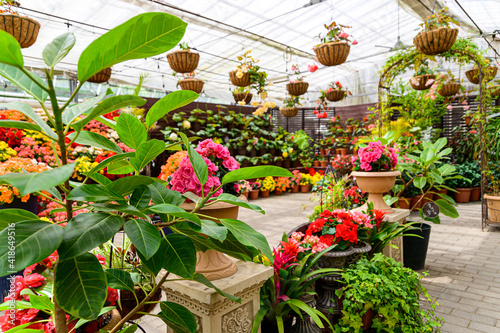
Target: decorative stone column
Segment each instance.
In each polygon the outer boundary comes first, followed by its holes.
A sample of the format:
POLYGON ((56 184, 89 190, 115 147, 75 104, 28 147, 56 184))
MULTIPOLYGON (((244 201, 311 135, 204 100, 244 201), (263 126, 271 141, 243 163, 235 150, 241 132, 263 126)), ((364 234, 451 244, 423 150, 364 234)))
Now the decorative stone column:
MULTIPOLYGON (((398 262, 403 263, 403 236, 392 239, 389 244, 394 244, 397 248, 393 248, 392 246, 386 246, 383 250, 383 254, 394 259, 394 260, 398 262)), ((385 216, 384 220, 394 223, 404 224, 406 223, 406 219, 410 214, 410 210, 405 209, 393 208, 394 212, 385 216)))
MULTIPOLYGON (((238 269, 235 274, 225 278, 212 281, 213 284, 223 291, 241 298, 241 304, 232 301, 220 295, 214 290, 194 281, 168 281, 161 287, 165 292, 167 300, 183 305, 193 313, 197 321, 199 333, 251 333, 254 318, 260 307, 260 289, 266 280, 273 275, 273 268, 251 262, 235 261, 238 269)), ((161 272, 156 279, 160 279, 165 272, 161 272)), ((174 333, 171 329, 167 327, 167 333, 174 333)), ((172 275, 172 279, 177 278, 172 275)))

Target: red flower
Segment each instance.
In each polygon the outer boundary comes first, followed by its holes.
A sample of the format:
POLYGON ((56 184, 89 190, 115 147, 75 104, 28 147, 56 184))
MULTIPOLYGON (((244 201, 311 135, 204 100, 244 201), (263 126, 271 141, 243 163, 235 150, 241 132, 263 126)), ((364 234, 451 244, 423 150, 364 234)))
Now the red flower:
POLYGON ((111 306, 115 305, 115 304, 118 299, 118 294, 117 290, 109 287, 108 286, 107 291, 108 291, 106 301, 110 303, 111 306))
POLYGON ((373 211, 376 223, 377 229, 378 230, 380 226, 380 225, 384 218, 386 214, 386 212, 382 210, 380 210, 374 209, 373 211))
MULTIPOLYGON (((25 324, 30 322, 34 320, 36 317, 39 311, 38 309, 30 308, 31 309, 19 310, 16 315, 20 320, 20 325, 25 324)), ((43 325, 39 328, 35 328, 38 329, 43 329, 43 325)), ((30 325, 30 328, 33 328, 32 325, 30 325)))
POLYGON ((341 240, 341 239, 351 243, 357 243, 358 239, 357 238, 357 232, 358 226, 355 224, 349 221, 345 220, 342 224, 336 226, 336 232, 335 236, 337 240, 337 242, 341 240))
POLYGON ((17 313, 12 315, 11 319, 11 315, 8 311, 6 312, 5 312, 3 316, 0 317, 0 329, 1 329, 3 333, 11 329, 16 326, 20 326, 19 316, 18 318, 17 313))
POLYGON ((323 235, 319 237, 320 241, 320 242, 325 243, 328 247, 332 245, 334 240, 335 239, 333 235, 332 235, 326 234, 328 235, 323 235))
POLYGON ((27 286, 31 288, 33 288, 40 287, 46 279, 45 277, 37 273, 32 274, 28 275, 24 278, 24 279, 27 286))
POLYGON ((295 240, 296 239, 291 238, 286 242, 282 241, 280 242, 283 248, 283 252, 286 254, 288 254, 294 257, 296 257, 298 253, 303 251, 304 249, 300 247, 300 243, 295 240))
POLYGON ((106 266, 107 262, 106 260, 102 255, 98 254, 96 256, 100 264, 104 266, 105 264, 106 266))
POLYGON ((314 233, 321 231, 326 221, 324 218, 317 218, 316 220, 311 223, 306 231, 306 235, 309 236, 310 236, 314 233))
POLYGON ((25 276, 31 274, 33 271, 38 265, 38 263, 31 265, 27 267, 24 269, 23 274, 25 276))
POLYGON ((314 176, 316 173, 315 169, 314 168, 310 168, 309 171, 308 170, 310 176, 314 176))

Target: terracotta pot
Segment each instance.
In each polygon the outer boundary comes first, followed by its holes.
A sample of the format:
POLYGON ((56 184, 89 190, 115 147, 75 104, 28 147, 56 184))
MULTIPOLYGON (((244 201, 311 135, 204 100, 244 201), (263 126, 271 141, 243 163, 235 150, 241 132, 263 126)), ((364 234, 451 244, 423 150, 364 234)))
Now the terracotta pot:
POLYGON ((300 82, 293 82, 286 84, 286 89, 290 95, 295 96, 300 96, 306 93, 309 86, 308 82, 304 82, 298 81, 300 82))
POLYGON ((314 161, 313 162, 313 166, 316 167, 320 167, 320 161, 316 160, 314 161))
POLYGON ((450 83, 443 85, 438 91, 439 94, 444 97, 449 97, 455 95, 460 91, 461 85, 462 84, 456 83, 450 83))
POLYGON ((458 193, 456 192, 454 194, 456 203, 466 203, 470 201, 471 194, 472 190, 472 188, 455 188, 455 190, 459 192, 458 193))
POLYGON ((433 193, 428 192, 427 194, 426 192, 426 194, 422 200, 422 208, 426 203, 431 202, 433 201, 433 193))
POLYGON ((326 153, 325 149, 320 149, 320 153, 321 155, 325 155, 326 153))
POLYGON ((0 13, 0 29, 10 34, 18 41, 22 48, 27 48, 31 46, 36 42, 40 27, 40 23, 37 21, 28 17, 9 13, 0 13))
POLYGON ((269 197, 270 192, 271 191, 267 190, 262 191, 261 189, 261 197, 265 198, 269 197))
POLYGON ((285 158, 283 161, 283 168, 288 169, 290 168, 291 161, 290 158, 285 158))
POLYGON ((250 93, 233 93, 233 97, 236 103, 240 102, 241 101, 245 101, 245 104, 249 104, 251 101, 253 97, 254 96, 250 93))
POLYGON ((253 200, 258 199, 260 191, 261 190, 251 190, 249 194, 249 198, 253 200))
POLYGON ((303 194, 304 193, 310 192, 311 186, 312 185, 307 184, 309 185, 300 185, 300 190, 303 194))
POLYGON ((330 155, 330 149, 325 149, 324 153, 325 151, 325 155, 330 155))
POLYGON ((341 154, 341 152, 340 148, 337 148, 336 150, 336 154, 339 155, 341 154))
POLYGON ((410 207, 411 198, 398 198, 398 207, 401 209, 409 209, 410 207))
POLYGON ((452 47, 456 40, 458 33, 458 29, 455 29, 443 27, 429 31, 419 33, 414 39, 414 43, 416 47, 419 52, 427 55, 436 55, 448 51, 452 47))
POLYGON ((353 130, 354 127, 352 125, 348 125, 347 127, 346 125, 346 130, 350 131, 354 131, 353 130))
POLYGON ((291 168, 295 168, 299 167, 300 163, 301 162, 297 159, 292 161, 291 162, 291 168))
POLYGON ((274 192, 275 195, 282 195, 283 193, 283 191, 281 190, 277 190, 277 188, 274 192))
MULTIPOLYGON (((333 90, 329 92, 326 92, 326 98, 328 101, 335 102, 339 101, 343 99, 345 95, 345 91, 340 90, 333 90)), ((340 128, 342 128, 341 126, 340 128)))
MULTIPOLYGON (((485 77, 484 76, 483 81, 488 82, 494 79, 497 73, 498 69, 496 66, 490 66, 483 69, 483 73, 485 77)), ((475 84, 479 84, 479 68, 475 68, 465 72, 467 78, 471 83, 475 84)))
POLYGON ((340 148, 339 151, 340 149, 340 154, 343 155, 347 155, 347 153, 348 149, 346 148, 340 148))
POLYGON ((409 80, 411 87, 416 90, 426 90, 430 88, 435 81, 431 82, 433 83, 428 84, 426 83, 430 80, 435 80, 436 76, 427 74, 428 75, 424 75, 416 76, 414 77, 409 80))
POLYGON ((243 192, 242 195, 246 197, 244 198, 247 198, 248 200, 249 196, 249 191, 245 191, 247 192, 243 192))
POLYGON ((280 112, 283 116, 288 117, 295 117, 298 113, 298 108, 296 107, 282 107, 281 109, 280 107, 280 112))
POLYGON ((192 52, 189 50, 178 50, 167 54, 167 60, 170 66, 175 72, 182 73, 190 73, 194 71, 197 67, 199 62, 200 57, 199 53, 192 52))
MULTIPOLYGON (((395 183, 396 177, 400 175, 400 171, 370 172, 354 171, 350 174, 356 178, 356 181, 360 189, 370 194, 366 202, 373 202, 374 206, 374 209, 378 209, 383 210, 389 213, 393 213, 393 209, 384 202, 383 194, 391 190, 395 183)), ((365 203, 362 207, 362 209, 367 209, 367 204, 365 203)))
POLYGON ((198 94, 202 92, 204 84, 205 83, 201 80, 195 79, 184 79, 186 80, 181 80, 178 82, 182 90, 189 90, 198 93, 198 94))
POLYGON ((350 45, 345 42, 332 42, 326 43, 320 45, 314 49, 317 58, 319 62, 325 66, 335 66, 341 64, 345 62, 349 54, 350 50, 350 45))
POLYGON ((320 167, 327 167, 328 163, 326 160, 324 161, 320 161, 320 167))
POLYGON ((106 68, 104 69, 87 80, 88 82, 97 83, 102 83, 106 82, 110 79, 111 73, 111 68, 106 68))
MULTIPOLYGON (((125 317, 129 313, 137 306, 137 303, 133 293, 128 290, 121 290, 120 295, 121 308, 117 307, 121 317, 125 317)), ((144 292, 139 286, 135 286, 134 289, 136 295, 139 303, 147 296, 144 292)), ((157 304, 145 304, 139 311, 148 313, 152 311, 157 304)), ((161 297, 161 289, 158 289, 149 301, 159 301, 161 297)), ((136 320, 145 315, 136 313, 135 315, 130 318, 130 320, 136 320)))
POLYGON ((471 124, 472 117, 468 116, 465 116, 464 119, 465 124, 468 126, 471 124))
POLYGON ((487 201, 488 209, 488 222, 491 223, 500 223, 500 196, 488 194, 485 194, 484 197, 487 201))
MULTIPOLYGON (((238 269, 234 262, 229 257, 222 253, 214 250, 208 250, 204 252, 201 251, 197 252, 197 257, 196 272, 203 274, 208 280, 218 280, 233 275, 238 269)), ((201 213, 212 218, 217 219, 223 218, 228 219, 238 219, 239 206, 227 203, 218 202, 207 207, 201 208, 201 213)), ((183 203, 180 207, 187 211, 192 211, 196 205, 195 203, 183 203)), ((239 199, 246 200, 244 196, 239 196, 239 199)))
POLYGON ((448 191, 447 189, 440 189, 442 190, 433 191, 435 192, 433 196, 433 200, 436 201, 434 200, 442 199, 442 197, 438 194, 444 194, 446 195, 448 191))
POLYGON ((251 84, 250 75, 249 73, 243 73, 243 76, 240 78, 238 78, 236 74, 237 72, 236 70, 234 71, 229 72, 229 77, 232 84, 236 86, 245 87, 249 86, 251 84))
POLYGON ((418 195, 412 198, 410 203, 410 207, 412 211, 418 211, 422 206, 422 201, 424 200, 420 200, 422 196, 423 195, 418 195))
POLYGON ((481 196, 481 187, 473 187, 471 192, 470 201, 479 201, 481 196))
POLYGON ((293 185, 291 189, 292 189, 292 193, 298 193, 300 189, 300 185, 293 185))

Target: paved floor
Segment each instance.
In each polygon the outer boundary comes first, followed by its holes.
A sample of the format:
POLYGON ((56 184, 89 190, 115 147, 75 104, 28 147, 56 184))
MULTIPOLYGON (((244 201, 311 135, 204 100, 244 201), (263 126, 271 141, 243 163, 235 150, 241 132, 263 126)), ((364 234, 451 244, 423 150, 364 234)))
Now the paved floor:
MULTIPOLYGON (((456 219, 442 218, 442 225, 433 225, 425 270, 430 273, 424 280, 424 285, 429 291, 430 295, 440 303, 436 312, 446 320, 441 332, 449 333, 472 332, 500 332, 500 229, 490 229, 482 233, 480 223, 480 205, 476 203, 459 205, 460 218, 456 219)), ((262 207, 267 213, 263 215, 242 209, 240 211, 240 219, 265 235, 271 246, 276 245, 284 231, 288 232, 292 228, 307 221, 306 217, 312 210, 316 203, 310 201, 311 194, 298 193, 259 199, 252 202, 262 207)), ((148 317, 141 324, 148 333, 165 332, 165 326, 156 318, 148 317)), ((418 216, 414 214, 411 217, 418 221, 418 216)))

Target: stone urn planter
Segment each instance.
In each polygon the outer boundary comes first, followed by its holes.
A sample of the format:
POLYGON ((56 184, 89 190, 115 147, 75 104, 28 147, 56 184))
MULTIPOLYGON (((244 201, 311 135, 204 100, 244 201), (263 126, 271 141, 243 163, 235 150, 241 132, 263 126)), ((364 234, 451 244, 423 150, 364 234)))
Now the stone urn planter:
POLYGON ((229 77, 232 84, 236 86, 242 87, 246 87, 250 85, 251 84, 250 75, 249 73, 241 73, 243 74, 242 77, 238 78, 236 74, 237 74, 237 70, 229 72, 229 77))
POLYGON ((182 80, 179 80, 179 84, 182 90, 189 90, 195 92, 199 94, 201 93, 203 89, 204 83, 202 80, 194 79, 186 79, 182 80))
POLYGON ((280 112, 283 116, 288 117, 295 117, 298 113, 298 108, 296 107, 282 107, 284 108, 280 108, 280 112))
POLYGON ((27 48, 31 46, 36 42, 38 35, 40 27, 40 23, 37 21, 28 17, 6 12, 0 14, 0 29, 12 35, 19 43, 22 48, 27 48))
POLYGON ((409 80, 411 87, 416 90, 426 90, 430 89, 430 88, 435 81, 434 81, 436 77, 435 75, 426 74, 428 75, 424 75, 416 76, 414 77, 409 80), (432 80, 432 82, 428 84, 429 80, 432 80))
POLYGON ((245 104, 249 104, 251 101, 253 97, 254 96, 250 93, 233 93, 233 97, 236 103, 237 103, 244 100, 245 104))
POLYGON ((319 62, 325 66, 335 66, 341 64, 345 62, 349 54, 350 50, 350 45, 345 42, 332 42, 328 43, 325 43, 318 46, 314 49, 317 58, 319 62))
MULTIPOLYGON (((366 202, 373 202, 375 209, 383 210, 389 213, 393 213, 393 209, 386 204, 383 198, 383 194, 391 190, 395 183, 396 177, 400 175, 400 171, 371 172, 354 171, 350 174, 356 178, 356 181, 361 190, 370 193, 366 202)), ((364 204, 361 209, 366 209, 368 205, 364 204)))
POLYGON ((489 194, 485 194, 484 197, 487 201, 488 211, 488 219, 490 223, 500 223, 500 196, 496 195, 489 194))
POLYGON ((194 71, 197 67, 199 62, 200 57, 199 53, 193 52, 189 50, 177 50, 166 55, 169 64, 172 69, 173 70, 178 73, 190 73, 194 71))
POLYGON ((438 90, 438 92, 441 96, 445 97, 449 97, 455 95, 460 91, 461 85, 458 83, 447 83, 449 84, 444 84, 441 89, 438 90))
POLYGON ((339 90, 333 90, 329 92, 326 92, 326 98, 328 101, 335 102, 339 101, 343 99, 345 95, 345 91, 339 90))
POLYGON ((110 79, 111 73, 111 68, 106 68, 104 69, 87 80, 88 82, 97 83, 102 83, 106 82, 110 79))
POLYGON ((456 40, 458 33, 458 29, 452 28, 441 27, 441 28, 436 29, 419 33, 414 39, 414 44, 417 50, 421 53, 428 55, 436 55, 448 51, 452 47, 456 40))
MULTIPOLYGON (((496 66, 490 66, 485 68, 484 67, 483 73, 486 77, 482 79, 486 81, 484 82, 489 82, 494 79, 497 73, 498 69, 496 66)), ((475 84, 479 84, 479 68, 475 68, 465 72, 467 78, 471 83, 475 84)))
POLYGON ((300 82, 293 82, 286 84, 286 89, 290 95, 295 96, 300 96, 306 93, 309 86, 310 85, 306 82, 298 81, 300 82))

